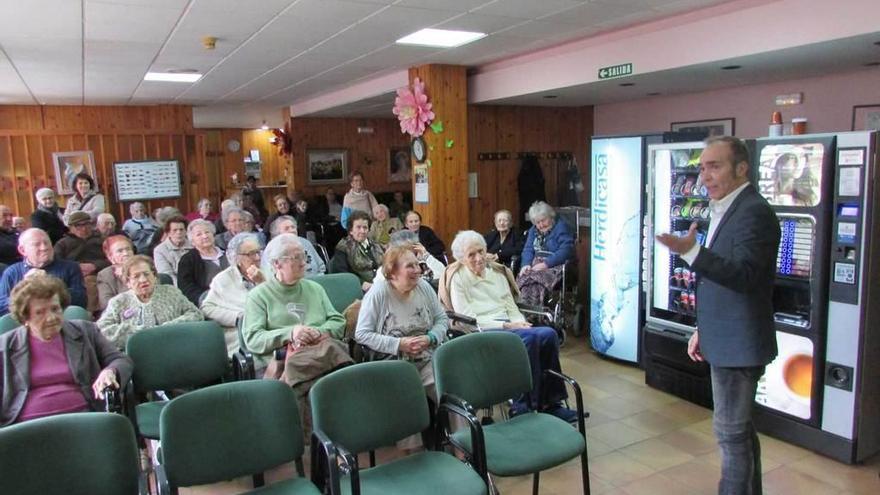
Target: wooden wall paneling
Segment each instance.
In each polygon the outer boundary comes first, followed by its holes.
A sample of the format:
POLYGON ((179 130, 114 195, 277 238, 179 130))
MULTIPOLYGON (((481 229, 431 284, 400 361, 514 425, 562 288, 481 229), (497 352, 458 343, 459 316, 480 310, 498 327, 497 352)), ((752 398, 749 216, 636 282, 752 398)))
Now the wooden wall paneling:
POLYGON ((0 140, 0 203, 14 209, 15 208, 14 199, 14 190, 12 178, 14 175, 14 158, 12 150, 12 136, 3 136, 0 140))
POLYGON ((2 105, 0 108, 0 129, 7 130, 38 130, 43 128, 42 114, 39 106, 29 105, 2 105))
POLYGON ((11 181, 7 184, 12 187, 8 205, 14 212, 23 211, 21 202, 20 204, 22 183, 26 179, 27 147, 26 136, 14 136, 11 141, 11 161, 13 168, 9 177, 11 181))

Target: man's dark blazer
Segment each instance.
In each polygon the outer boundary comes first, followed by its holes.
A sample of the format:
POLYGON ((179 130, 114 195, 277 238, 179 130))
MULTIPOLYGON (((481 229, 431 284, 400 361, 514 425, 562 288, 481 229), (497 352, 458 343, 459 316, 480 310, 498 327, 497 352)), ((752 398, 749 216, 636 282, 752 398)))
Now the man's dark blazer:
POLYGON ((766 365, 774 359, 777 353, 773 308, 773 291, 776 268, 777 252, 781 234, 778 219, 768 203, 750 184, 738 195, 722 218, 708 247, 702 247, 692 266, 698 276, 698 284, 696 293, 700 351, 709 364, 718 367, 745 367, 766 365))

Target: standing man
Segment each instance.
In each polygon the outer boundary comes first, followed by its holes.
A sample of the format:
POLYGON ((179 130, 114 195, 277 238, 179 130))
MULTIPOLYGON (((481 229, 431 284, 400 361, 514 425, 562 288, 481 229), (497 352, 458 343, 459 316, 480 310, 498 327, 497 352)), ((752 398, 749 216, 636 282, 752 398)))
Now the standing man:
POLYGON ((705 247, 696 243, 696 224, 692 224, 686 236, 680 237, 669 234, 659 234, 656 239, 686 261, 697 274, 697 330, 688 342, 688 355, 695 361, 706 361, 710 365, 714 402, 713 428, 721 450, 722 466, 719 494, 738 494, 760 495, 762 491, 759 441, 752 420, 752 412, 757 383, 765 368, 777 355, 772 298, 780 233, 778 219, 766 201, 748 181, 749 155, 744 143, 735 137, 708 138, 700 162, 700 178, 709 191, 711 218, 705 247))

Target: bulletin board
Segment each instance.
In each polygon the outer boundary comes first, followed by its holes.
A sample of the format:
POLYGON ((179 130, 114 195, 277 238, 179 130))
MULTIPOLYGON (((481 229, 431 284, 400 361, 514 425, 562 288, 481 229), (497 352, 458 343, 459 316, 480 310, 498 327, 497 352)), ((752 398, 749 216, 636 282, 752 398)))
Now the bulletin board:
POLYGON ((130 162, 114 162, 113 167, 117 201, 121 202, 181 197, 182 191, 179 164, 178 160, 169 159, 167 160, 157 160, 130 162))

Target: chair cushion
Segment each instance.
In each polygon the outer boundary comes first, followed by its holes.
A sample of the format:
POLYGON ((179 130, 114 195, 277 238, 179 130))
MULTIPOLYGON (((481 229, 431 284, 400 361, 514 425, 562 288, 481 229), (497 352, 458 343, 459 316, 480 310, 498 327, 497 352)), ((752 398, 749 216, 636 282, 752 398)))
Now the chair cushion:
POLYGON ((274 483, 251 491, 245 492, 245 494, 264 495, 321 495, 321 492, 308 479, 298 477, 274 483))
POLYGON ((153 439, 160 439, 160 434, 159 421, 162 410, 168 403, 167 401, 154 401, 140 404, 136 406, 136 412, 138 431, 142 437, 153 439))
MULTIPOLYGON (((439 452, 428 451, 416 454, 372 468, 359 470, 361 495, 379 495, 398 494, 417 495, 421 494, 430 495, 445 493, 460 495, 479 494, 487 494, 486 484, 474 470, 451 455, 439 452)), ((347 495, 352 494, 350 476, 344 476, 340 481, 341 492, 347 495)))
MULTIPOLYGON (((560 464, 580 454, 585 448, 585 441, 581 434, 569 424, 548 414, 534 413, 526 413, 505 421, 483 427, 487 458, 487 468, 489 472, 502 476, 516 476, 541 471, 560 464)), ((453 439, 470 452, 471 448, 470 430, 465 428, 453 434, 453 439)))

